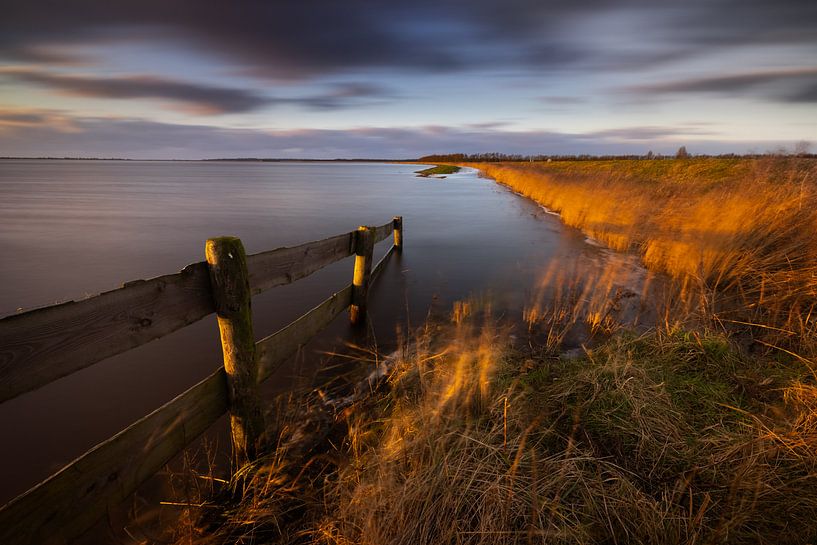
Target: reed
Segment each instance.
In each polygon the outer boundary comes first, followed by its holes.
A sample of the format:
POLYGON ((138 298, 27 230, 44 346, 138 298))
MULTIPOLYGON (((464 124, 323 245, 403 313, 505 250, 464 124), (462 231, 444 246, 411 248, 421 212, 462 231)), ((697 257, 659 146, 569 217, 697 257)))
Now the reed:
MULTIPOLYGON (((388 375, 388 388, 330 418, 343 432, 332 436, 329 450, 318 452, 292 448, 299 418, 280 428, 279 447, 224 488, 233 499, 224 504, 202 504, 209 526, 204 536, 191 531, 179 543, 219 543, 426 544, 505 544, 538 543, 575 544, 812 543, 817 537, 813 521, 817 511, 817 435, 813 426, 817 409, 817 394, 809 368, 798 364, 786 365, 741 353, 724 335, 659 328, 643 335, 619 332, 598 348, 574 359, 524 351, 511 344, 508 330, 492 322, 489 311, 469 302, 455 306, 452 324, 429 324, 395 355, 398 361, 388 375)), ((303 401, 292 399, 289 414, 302 412, 303 401)))
POLYGON ((778 157, 756 159, 715 159, 587 161, 544 163, 472 164, 486 175, 561 215, 563 222, 582 231, 613 249, 638 252, 647 268, 669 274, 682 289, 687 300, 695 300, 713 322, 729 326, 775 346, 807 355, 815 354, 817 278, 817 160, 778 157))

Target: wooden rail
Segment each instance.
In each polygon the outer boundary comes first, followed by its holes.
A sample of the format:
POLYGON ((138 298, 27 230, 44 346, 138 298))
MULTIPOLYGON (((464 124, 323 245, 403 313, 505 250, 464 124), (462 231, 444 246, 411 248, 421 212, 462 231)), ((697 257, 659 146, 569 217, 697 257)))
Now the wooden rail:
MULTIPOLYGON (((224 414, 230 411, 234 455, 240 449, 239 462, 255 454, 245 441, 259 430, 244 430, 242 418, 232 418, 256 402, 257 389, 246 384, 247 365, 252 366, 252 379, 256 384, 268 379, 274 371, 350 305, 359 289, 353 282, 281 330, 254 343, 252 360, 231 361, 225 356, 226 365, 185 392, 70 463, 55 474, 0 508, 0 544, 66 543, 80 534, 134 491, 224 414), (237 394, 234 364, 243 383, 237 394), (236 434, 245 434, 236 445, 236 434)), ((223 300, 235 296, 234 287, 224 288, 224 278, 210 280, 225 271, 215 271, 209 248, 219 238, 208 241, 208 261, 186 266, 180 273, 127 283, 121 288, 82 300, 30 311, 0 319, 0 403, 110 357, 173 332, 218 310, 220 326, 223 316, 235 312, 234 301, 223 300)), ((374 244, 393 234, 395 243, 372 270, 370 253, 365 289, 378 274, 391 254, 402 247, 402 218, 398 217, 379 227, 361 229, 324 240, 247 256, 245 269, 227 273, 227 284, 246 282, 251 295, 279 285, 290 283, 323 267, 360 251, 358 232, 368 232, 374 244)), ((222 340, 226 356, 231 337, 225 338, 222 327, 222 340)), ((359 322, 366 314, 351 317, 359 322)))

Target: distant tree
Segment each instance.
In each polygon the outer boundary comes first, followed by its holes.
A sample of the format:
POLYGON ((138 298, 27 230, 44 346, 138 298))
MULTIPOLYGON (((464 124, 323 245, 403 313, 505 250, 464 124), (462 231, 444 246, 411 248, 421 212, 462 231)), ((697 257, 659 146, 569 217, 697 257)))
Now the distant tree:
POLYGON ((675 157, 678 159, 686 159, 690 157, 690 156, 685 146, 681 146, 676 153, 675 157))
POLYGON ((654 152, 651 150, 650 149, 646 155, 646 159, 653 159, 654 157, 654 152))

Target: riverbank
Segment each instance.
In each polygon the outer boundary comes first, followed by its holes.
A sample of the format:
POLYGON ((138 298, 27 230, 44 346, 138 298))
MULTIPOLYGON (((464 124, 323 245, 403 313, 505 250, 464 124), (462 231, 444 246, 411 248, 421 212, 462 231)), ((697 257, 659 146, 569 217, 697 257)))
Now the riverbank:
POLYGON ((216 499, 192 498, 195 509, 178 535, 179 542, 197 541, 205 527, 205 542, 368 544, 429 543, 770 543, 813 543, 817 537, 813 522, 817 512, 817 397, 813 337, 815 180, 813 162, 692 160, 685 162, 609 162, 549 165, 505 164, 470 165, 558 213, 566 223, 619 250, 638 252, 647 265, 670 275, 676 283, 663 302, 663 318, 648 332, 637 334, 616 320, 615 311, 629 294, 605 291, 608 305, 601 310, 583 304, 596 293, 563 286, 557 299, 526 309, 528 331, 512 330, 491 318, 490 306, 477 300, 455 303, 449 318, 438 316, 410 334, 395 354, 374 357, 374 365, 384 365, 385 379, 350 406, 334 411, 336 392, 306 392, 282 402, 271 435, 277 448, 222 487, 216 499), (604 341, 566 354, 561 343, 566 324, 584 323, 604 341))
POLYGON ((468 165, 560 215, 563 222, 616 250, 637 252, 646 267, 669 275, 678 283, 685 308, 677 315, 695 315, 710 325, 741 332, 746 337, 809 357, 817 354, 817 322, 814 311, 817 300, 817 237, 812 236, 817 222, 817 160, 768 157, 759 159, 716 159, 583 161, 544 163, 485 163, 468 165))

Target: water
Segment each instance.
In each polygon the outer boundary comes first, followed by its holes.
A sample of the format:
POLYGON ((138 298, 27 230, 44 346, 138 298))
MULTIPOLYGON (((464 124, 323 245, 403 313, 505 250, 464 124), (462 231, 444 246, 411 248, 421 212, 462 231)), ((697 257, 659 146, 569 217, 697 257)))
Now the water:
MULTIPOLYGON (((440 180, 414 177, 415 164, 59 161, 0 161, 0 246, 5 254, 0 269, 0 315, 72 299, 114 288, 126 281, 166 274, 203 259, 204 240, 215 235, 239 235, 249 254, 351 231, 361 224, 381 225, 396 215, 404 216, 405 251, 391 260, 371 292, 370 309, 377 339, 387 345, 397 326, 421 325, 432 305, 441 310, 472 294, 489 294, 497 311, 517 317, 534 292, 544 271, 556 264, 568 271, 604 268, 611 258, 610 252, 587 243, 585 237, 535 205, 469 170, 440 180)), ((100 441, 138 419, 212 372, 220 363, 220 348, 214 316, 162 339, 97 364, 47 386, 0 405, 0 503, 10 499, 100 441)), ((346 259, 290 286, 279 287, 253 299, 256 336, 269 335, 351 281, 352 259, 346 259)), ((342 315, 310 350, 310 358, 319 364, 323 357, 315 351, 336 347, 351 334, 342 315)), ((283 387, 306 363, 289 364, 272 381, 283 387)), ((388 243, 379 244, 375 255, 384 253, 388 243)))

